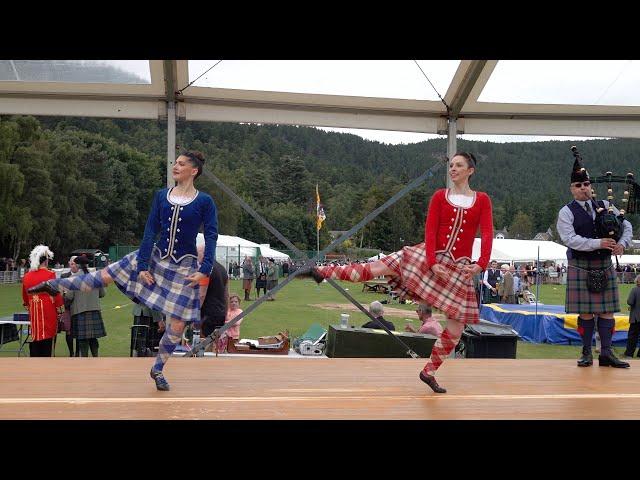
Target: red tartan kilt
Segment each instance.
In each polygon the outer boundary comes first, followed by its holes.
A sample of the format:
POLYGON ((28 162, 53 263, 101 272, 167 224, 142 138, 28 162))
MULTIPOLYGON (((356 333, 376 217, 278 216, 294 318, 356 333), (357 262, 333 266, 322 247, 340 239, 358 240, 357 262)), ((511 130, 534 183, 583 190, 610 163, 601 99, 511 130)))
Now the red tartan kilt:
POLYGON ((436 253, 436 261, 448 270, 449 274, 444 278, 435 275, 431 270, 426 268, 426 258, 425 245, 422 243, 414 246, 406 247, 380 260, 396 273, 389 281, 390 287, 400 295, 417 302, 429 304, 442 311, 447 317, 466 323, 479 323, 478 301, 476 295, 472 278, 465 279, 460 270, 462 266, 470 263, 469 259, 463 258, 456 261, 447 253, 436 253))

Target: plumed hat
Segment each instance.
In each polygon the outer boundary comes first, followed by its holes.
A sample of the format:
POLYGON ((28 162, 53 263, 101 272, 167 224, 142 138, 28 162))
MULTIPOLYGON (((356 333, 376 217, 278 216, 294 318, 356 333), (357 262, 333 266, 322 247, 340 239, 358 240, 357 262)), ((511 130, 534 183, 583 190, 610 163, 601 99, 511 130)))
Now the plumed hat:
POLYGON ((42 257, 45 257, 51 260, 54 258, 54 253, 50 250, 48 246, 42 245, 37 245, 31 252, 29 257, 30 261, 30 271, 35 271, 39 269, 42 257))
POLYGON ((572 151, 574 152, 574 162, 573 169, 571 175, 571 183, 578 182, 590 181, 589 174, 585 167, 583 166, 581 156, 577 152, 576 147, 572 147, 572 151))

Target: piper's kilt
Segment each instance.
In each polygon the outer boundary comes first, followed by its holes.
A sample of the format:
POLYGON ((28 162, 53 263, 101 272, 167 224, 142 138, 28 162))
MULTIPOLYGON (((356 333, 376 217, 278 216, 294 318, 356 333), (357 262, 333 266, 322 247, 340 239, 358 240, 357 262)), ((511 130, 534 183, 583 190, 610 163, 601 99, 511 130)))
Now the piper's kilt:
POLYGON ((455 261, 448 252, 442 252, 436 253, 436 261, 448 270, 448 274, 445 279, 437 276, 426 266, 426 260, 425 243, 413 246, 405 247, 401 250, 381 259, 382 262, 396 273, 388 282, 392 289, 402 297, 408 298, 421 303, 426 303, 435 307, 444 312, 447 317, 466 323, 479 323, 478 303, 472 277, 466 278, 462 275, 461 267, 471 262, 468 258, 462 258, 455 261))
POLYGON ((71 316, 71 336, 79 340, 98 338, 106 336, 106 332, 100 311, 88 311, 71 316))
POLYGON ((251 290, 252 288, 253 279, 245 279, 247 278, 243 279, 243 290, 251 290))
POLYGON ((273 280, 268 279, 266 282, 266 285, 267 291, 271 290, 277 286, 278 285, 278 281, 277 279, 273 280))
POLYGON ((191 256, 185 257, 177 264, 171 258, 161 259, 159 249, 154 246, 149 265, 149 270, 153 275, 155 283, 148 285, 143 281, 138 279, 137 264, 137 250, 127 255, 120 260, 106 267, 107 271, 114 280, 119 289, 136 303, 141 303, 152 309, 163 313, 168 317, 172 317, 187 322, 200 322, 200 311, 199 284, 194 287, 189 286, 186 277, 197 272, 197 259, 191 256))
POLYGON ((568 260, 568 264, 565 309, 566 313, 611 313, 620 311, 619 300, 619 295, 617 283, 616 273, 610 258, 603 259, 572 259, 568 260), (587 281, 588 271, 593 269, 606 269, 606 275, 608 282, 606 289, 601 293, 591 293, 587 288, 587 281))

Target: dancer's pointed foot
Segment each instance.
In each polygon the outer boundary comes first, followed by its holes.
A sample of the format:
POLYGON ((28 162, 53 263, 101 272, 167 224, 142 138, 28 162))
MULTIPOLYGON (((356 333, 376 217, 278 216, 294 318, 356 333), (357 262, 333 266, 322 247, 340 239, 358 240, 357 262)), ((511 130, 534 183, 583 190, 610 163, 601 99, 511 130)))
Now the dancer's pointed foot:
POLYGON ((47 293, 50 295, 54 296, 60 293, 58 289, 53 287, 49 281, 46 281, 28 289, 27 292, 28 294, 47 293))
POLYGON ((169 391, 170 387, 168 383, 164 377, 162 372, 153 370, 153 367, 150 372, 150 377, 154 380, 156 384, 157 390, 162 391, 169 391))
POLYGON ((436 393, 446 393, 446 389, 445 389, 439 385, 434 377, 430 375, 425 374, 424 371, 420 371, 419 378, 425 383, 436 393))
POLYGON ((317 267, 311 267, 310 269, 301 273, 297 275, 297 278, 312 278, 316 283, 321 284, 324 279, 324 277, 320 271, 317 267))

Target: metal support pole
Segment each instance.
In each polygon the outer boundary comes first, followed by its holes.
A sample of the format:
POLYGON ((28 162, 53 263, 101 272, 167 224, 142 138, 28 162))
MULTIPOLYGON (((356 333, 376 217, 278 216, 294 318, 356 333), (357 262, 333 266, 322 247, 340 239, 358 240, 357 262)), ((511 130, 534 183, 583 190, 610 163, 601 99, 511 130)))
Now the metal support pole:
MULTIPOLYGON (((457 151, 457 119, 452 117, 448 118, 448 128, 447 151, 447 156, 450 160, 457 151)), ((452 184, 451 180, 448 174, 448 165, 445 171, 446 181, 447 188, 451 188, 452 184)))
POLYGON ((175 102, 169 101, 167 104, 167 187, 170 188, 176 185, 172 178, 172 165, 175 159, 176 153, 176 107, 175 102))

